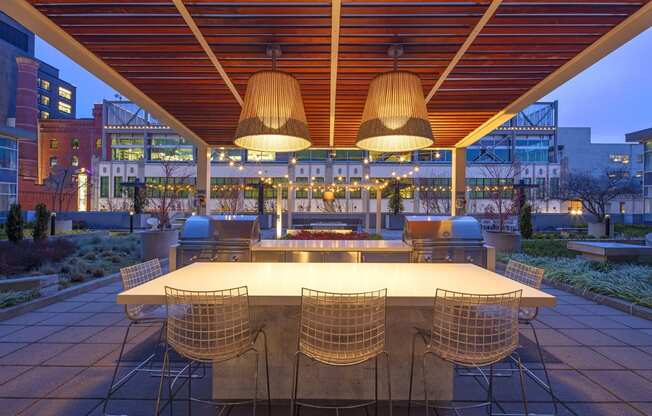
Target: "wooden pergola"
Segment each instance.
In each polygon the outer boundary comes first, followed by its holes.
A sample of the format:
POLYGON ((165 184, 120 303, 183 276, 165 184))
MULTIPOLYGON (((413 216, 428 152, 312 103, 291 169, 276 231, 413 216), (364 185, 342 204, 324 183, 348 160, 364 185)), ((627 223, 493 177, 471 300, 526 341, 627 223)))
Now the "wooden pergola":
POLYGON ((283 52, 277 68, 295 75, 300 83, 314 147, 353 148, 369 82, 377 74, 391 70, 394 62, 385 54, 391 44, 402 44, 404 51, 398 66, 421 76, 436 148, 453 148, 453 196, 464 197, 465 148, 644 30, 652 25, 652 2, 648 0, 462 0, 458 1, 364 0, 296 0, 280 2, 265 0, 228 1, 196 0, 2 0, 0 9, 199 146, 198 187, 207 191, 210 185, 210 146, 232 146, 247 80, 254 72, 272 67, 264 52, 268 44, 279 44, 283 52))

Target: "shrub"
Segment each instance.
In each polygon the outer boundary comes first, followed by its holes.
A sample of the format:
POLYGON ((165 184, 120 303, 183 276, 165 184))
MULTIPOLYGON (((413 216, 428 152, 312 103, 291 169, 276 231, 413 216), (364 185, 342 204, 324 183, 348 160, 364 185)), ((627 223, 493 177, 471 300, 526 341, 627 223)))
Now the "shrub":
POLYGON ((96 268, 92 269, 92 275, 95 277, 100 277, 104 276, 104 271, 100 268, 96 268))
POLYGON ((13 243, 16 243, 24 239, 24 232, 23 230, 24 226, 21 208, 19 204, 12 204, 9 211, 6 221, 6 226, 5 226, 8 239, 13 243))
POLYGON ((88 226, 86 222, 82 220, 73 220, 72 224, 72 228, 75 230, 87 230, 88 228, 88 226))
POLYGON ((33 233, 33 239, 36 241, 40 241, 46 239, 48 235, 48 225, 50 218, 50 214, 45 204, 40 203, 35 206, 36 220, 34 224, 33 233))
POLYGON ((46 240, 41 242, 23 241, 13 244, 8 242, 0 243, 0 275, 13 275, 33 271, 37 269, 42 265, 46 263, 56 263, 73 254, 76 247, 72 242, 64 239, 60 239, 56 241, 50 241, 46 240))
POLYGON ((98 259, 97 258, 96 254, 92 252, 89 252, 84 255, 84 259, 93 261, 94 260, 98 259))
POLYGON ((522 252, 528 255, 542 257, 565 257, 572 258, 576 257, 576 253, 566 248, 567 240, 556 240, 534 239, 532 240, 524 240, 522 244, 522 252))
POLYGON ((519 224, 520 232, 523 238, 527 239, 531 238, 533 233, 532 220, 532 209, 531 205, 526 203, 521 209, 519 217, 519 224))
POLYGON ((9 307, 16 305, 20 303, 26 302, 36 298, 40 296, 39 290, 27 290, 23 291, 16 291, 0 292, 0 308, 4 308, 9 307))

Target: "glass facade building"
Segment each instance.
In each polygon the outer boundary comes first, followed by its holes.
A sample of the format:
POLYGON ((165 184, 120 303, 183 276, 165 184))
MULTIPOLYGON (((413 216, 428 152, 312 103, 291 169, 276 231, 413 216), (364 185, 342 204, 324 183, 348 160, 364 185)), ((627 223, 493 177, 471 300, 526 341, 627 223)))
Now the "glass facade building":
POLYGON ((18 163, 18 149, 17 142, 13 139, 0 135, 0 212, 7 211, 11 205, 17 202, 17 185, 18 163))

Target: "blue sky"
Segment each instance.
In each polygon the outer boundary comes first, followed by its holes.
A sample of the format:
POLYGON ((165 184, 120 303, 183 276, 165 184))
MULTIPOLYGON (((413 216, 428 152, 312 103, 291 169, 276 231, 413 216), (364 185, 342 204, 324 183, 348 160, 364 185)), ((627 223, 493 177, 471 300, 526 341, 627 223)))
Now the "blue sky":
MULTIPOLYGON (((623 141, 625 133, 652 127, 652 27, 549 94, 542 100, 559 100, 559 126, 576 127, 592 127, 592 141, 606 142, 623 141)), ((93 103, 101 102, 104 98, 113 99, 116 91, 98 79, 41 39, 37 38, 36 47, 36 54, 38 58, 60 69, 61 77, 77 86, 77 117, 90 117, 93 103)))

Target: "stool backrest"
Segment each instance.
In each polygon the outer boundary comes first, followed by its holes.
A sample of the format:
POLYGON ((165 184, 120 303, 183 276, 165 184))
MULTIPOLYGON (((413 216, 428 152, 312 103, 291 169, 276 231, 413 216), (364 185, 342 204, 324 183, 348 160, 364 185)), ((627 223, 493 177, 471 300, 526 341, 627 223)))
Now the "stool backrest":
MULTIPOLYGON (((529 265, 510 259, 505 271, 505 276, 518 282, 540 290, 545 271, 544 269, 529 265)), ((531 320, 537 317, 538 309, 529 307, 527 308, 521 308, 519 317, 523 320, 531 320)))
POLYGON ((352 365, 366 361, 384 351, 386 331, 386 289, 360 293, 338 293, 326 292, 303 288, 302 293, 301 312, 299 334, 299 351, 318 361, 332 365, 352 365))
MULTIPOLYGON (((162 269, 158 258, 156 258, 145 262, 126 267, 120 269, 120 273, 124 290, 130 289, 152 280, 162 275, 162 269)), ((135 304, 133 305, 124 305, 128 319, 137 320, 145 305, 135 304)))
POLYGON ((167 342, 175 351, 187 358, 198 361, 211 362, 224 361, 238 356, 250 348, 252 344, 248 295, 248 290, 246 286, 217 291, 192 291, 173 288, 165 286, 167 314, 167 342))
POLYGON ((431 338, 427 349, 444 359, 457 364, 479 366, 487 365, 501 360, 510 354, 518 345, 519 336, 518 315, 521 296, 521 290, 502 294, 491 294, 487 295, 462 293, 437 289, 433 310, 433 322, 431 330, 431 338))

